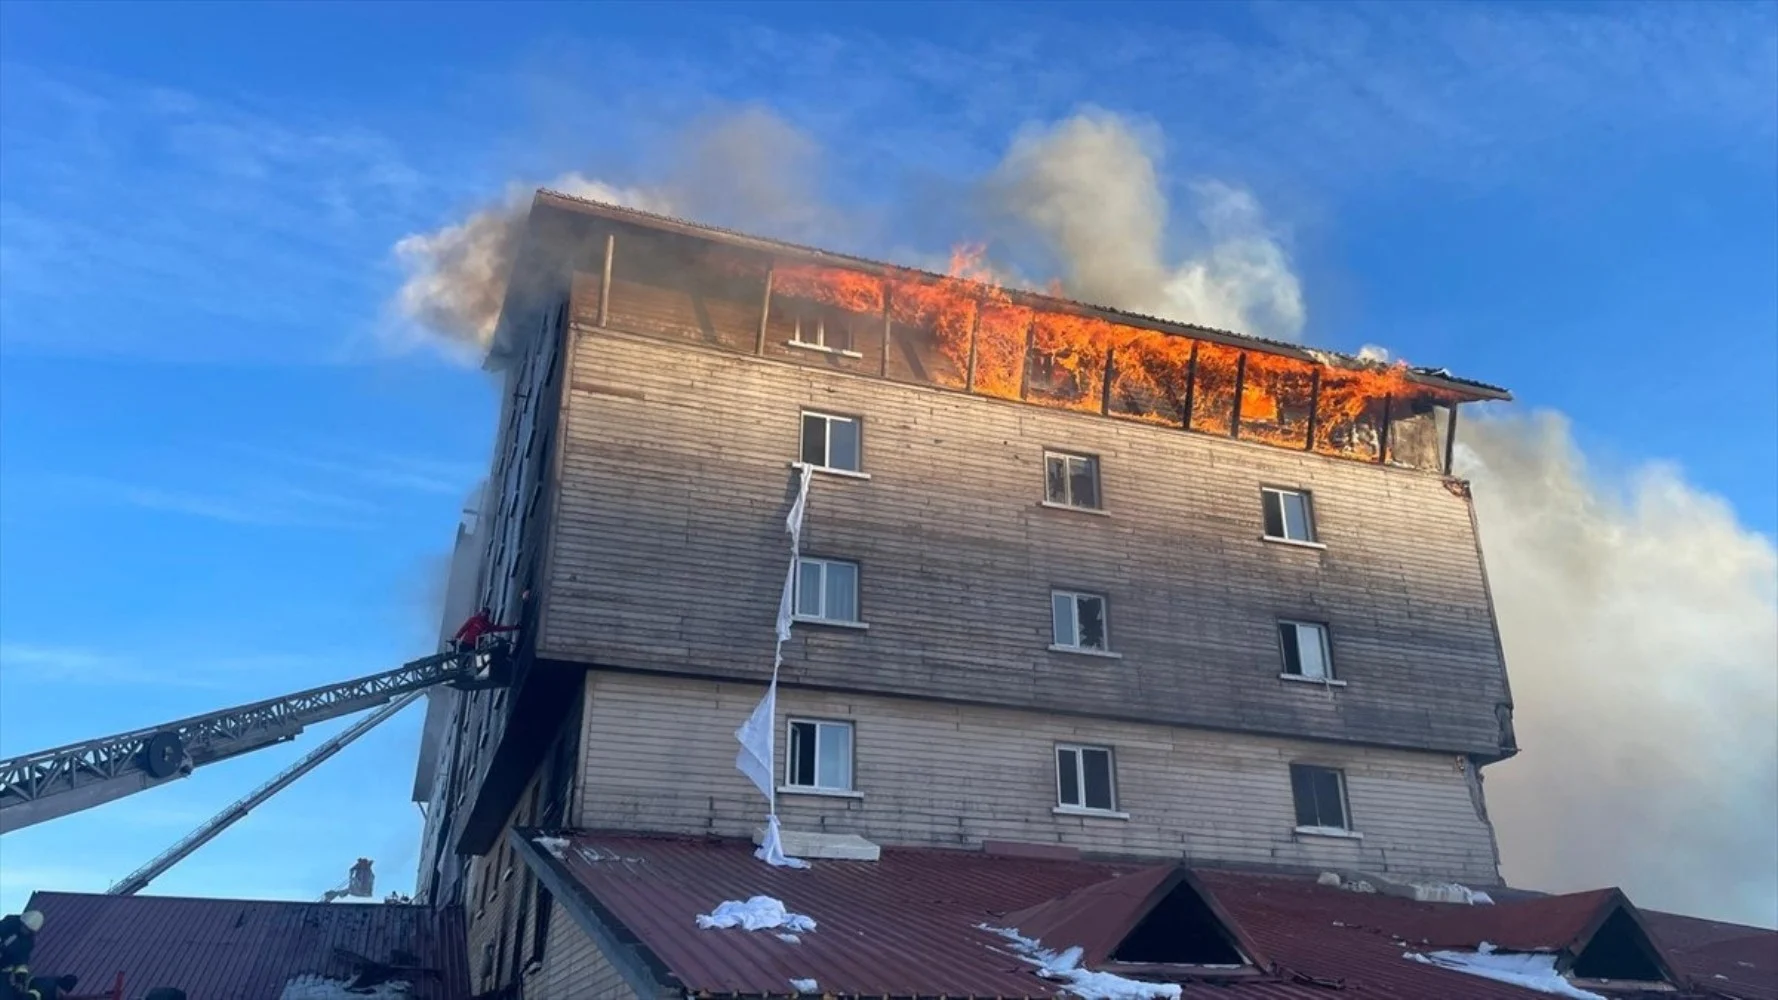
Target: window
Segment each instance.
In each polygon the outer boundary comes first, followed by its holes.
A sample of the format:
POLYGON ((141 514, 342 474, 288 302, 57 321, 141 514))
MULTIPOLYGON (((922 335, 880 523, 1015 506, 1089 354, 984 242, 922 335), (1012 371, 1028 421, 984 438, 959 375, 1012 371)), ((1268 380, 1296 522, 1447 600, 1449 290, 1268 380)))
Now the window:
POLYGON ((788 748, 786 760, 786 785, 793 788, 804 788, 831 791, 852 791, 853 735, 852 723, 792 720, 788 724, 788 748))
POLYGON ((1056 749, 1058 806, 1062 807, 1088 809, 1110 812, 1116 810, 1111 749, 1100 747, 1059 745, 1056 749))
POLYGON ((1095 457, 1052 452, 1045 452, 1046 503, 1053 505, 1096 510, 1101 508, 1099 485, 1098 463, 1095 457))
POLYGON ((1072 592, 1057 591, 1052 593, 1053 637, 1054 645, 1061 648, 1104 652, 1108 650, 1108 633, 1106 621, 1105 597, 1097 595, 1072 592))
POLYGON ((861 465, 860 421, 856 418, 804 412, 802 416, 801 461, 819 468, 859 473, 861 465))
POLYGON ((1334 769, 1302 764, 1291 764, 1290 769, 1297 824, 1302 827, 1330 830, 1350 830, 1346 806, 1345 783, 1343 772, 1334 769))
POLYGON ((1309 495, 1303 492, 1272 488, 1262 488, 1264 527, 1265 536, 1269 538, 1310 543, 1315 541, 1311 515, 1309 495))
POLYGON ((817 558, 800 558, 798 562, 794 613, 797 618, 820 621, 858 623, 858 568, 855 563, 817 558))
POLYGON ((791 345, 816 348, 843 353, 853 353, 850 327, 842 320, 819 315, 811 316, 799 315, 793 318, 793 331, 791 345))
POLYGON ((1285 621, 1278 625, 1283 659, 1284 674, 1320 680, 1332 680, 1333 674, 1330 651, 1326 627, 1319 624, 1285 621))

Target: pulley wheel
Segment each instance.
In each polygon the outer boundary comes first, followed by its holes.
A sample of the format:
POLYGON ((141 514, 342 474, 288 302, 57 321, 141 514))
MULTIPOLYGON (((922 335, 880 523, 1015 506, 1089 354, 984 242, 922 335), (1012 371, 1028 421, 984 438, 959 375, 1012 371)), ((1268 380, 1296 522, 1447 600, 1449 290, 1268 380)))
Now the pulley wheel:
POLYGON ((155 734, 148 739, 143 752, 145 768, 152 777, 158 779, 169 778, 179 772, 184 758, 183 742, 178 734, 172 731, 163 731, 155 734))

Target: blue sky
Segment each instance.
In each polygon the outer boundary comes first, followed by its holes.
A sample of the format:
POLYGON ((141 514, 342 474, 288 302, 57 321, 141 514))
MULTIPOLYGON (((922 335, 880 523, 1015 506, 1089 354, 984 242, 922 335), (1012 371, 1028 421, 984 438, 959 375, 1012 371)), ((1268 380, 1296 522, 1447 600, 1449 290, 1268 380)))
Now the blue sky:
MULTIPOLYGON (((487 377, 412 345, 388 301, 402 277, 389 249, 402 236, 451 221, 516 181, 542 181, 568 170, 639 185, 665 170, 671 135, 690 119, 753 103, 772 109, 820 143, 822 196, 878 220, 859 250, 936 253, 972 233, 966 181, 994 167, 1018 128, 1096 105, 1152 124, 1176 193, 1205 176, 1248 187, 1283 231, 1309 308, 1304 340, 1340 350, 1382 342, 1408 358, 1514 388, 1523 403, 1567 412, 1589 457, 1607 468, 1670 460, 1768 537, 1778 525, 1778 5, 1605 5, 651 6, 43 5, 13 2, 0 10, 0 754, 14 754, 378 670, 430 651, 442 568, 459 509, 485 461, 495 409, 487 377)), ((417 709, 366 738, 157 883, 156 892, 319 897, 360 854, 377 858, 381 891, 410 886, 420 819, 409 801, 417 709)), ((14 908, 32 886, 100 890, 300 754, 335 725, 168 788, 8 838, 0 848, 0 908, 14 908)))

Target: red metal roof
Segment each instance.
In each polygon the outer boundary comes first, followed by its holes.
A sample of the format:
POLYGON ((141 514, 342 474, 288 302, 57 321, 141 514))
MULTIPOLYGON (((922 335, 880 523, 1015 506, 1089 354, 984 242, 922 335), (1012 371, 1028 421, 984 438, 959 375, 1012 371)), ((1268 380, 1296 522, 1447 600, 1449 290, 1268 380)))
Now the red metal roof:
POLYGON ((354 974, 354 966, 334 953, 339 947, 376 961, 419 965, 439 972, 412 980, 415 1000, 467 1000, 470 995, 464 922, 460 910, 389 904, 340 904, 37 892, 28 904, 46 917, 32 958, 33 971, 45 975, 77 974, 83 986, 112 983, 119 971, 124 975, 126 996, 137 997, 156 985, 184 989, 193 1000, 276 1000, 292 977, 307 974, 339 979, 354 974))
POLYGON ((1641 911, 1645 923, 1683 974, 1747 1000, 1778 1000, 1778 933, 1746 926, 1647 910, 1641 911))
MULTIPOLYGON (((735 840, 572 834, 558 859, 524 841, 521 853, 547 878, 571 879, 591 902, 584 913, 640 952, 661 984, 703 994, 789 995, 792 979, 815 979, 822 993, 870 997, 996 996, 1052 998, 1060 984, 1040 979, 1004 940, 980 926, 1012 927, 1016 915, 1044 923, 1053 936, 1071 921, 1049 901, 1098 885, 1102 890, 1076 896, 1109 923, 1131 924, 1135 917, 1113 910, 1149 899, 1176 866, 1036 859, 957 850, 884 848, 878 862, 816 861, 810 870, 775 869, 754 859, 751 844, 735 840), (726 900, 744 900, 755 895, 773 896, 818 924, 792 944, 770 931, 700 930, 694 920, 726 900)), ((1377 1000, 1441 999, 1524 1000, 1541 994, 1402 958, 1404 952, 1431 949, 1417 930, 1461 908, 1323 886, 1305 877, 1197 869, 1192 875, 1208 901, 1274 964, 1272 974, 1259 979, 1184 983, 1184 998, 1328 1000, 1330 987, 1377 1000)), ((1552 922, 1578 910, 1597 911, 1598 898, 1550 897, 1552 922)), ((1043 938, 1044 947, 1056 950, 1090 942, 1043 938)))

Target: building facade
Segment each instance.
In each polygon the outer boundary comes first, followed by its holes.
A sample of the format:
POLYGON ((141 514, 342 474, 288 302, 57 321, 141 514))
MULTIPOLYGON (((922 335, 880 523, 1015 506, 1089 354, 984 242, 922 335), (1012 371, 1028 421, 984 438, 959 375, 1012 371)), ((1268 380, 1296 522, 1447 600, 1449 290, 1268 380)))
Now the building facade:
POLYGON ((1113 857, 1498 883, 1498 860, 1480 770, 1514 752, 1510 696, 1467 487, 1448 473, 1458 406, 1506 393, 1439 372, 1393 368, 776 243, 542 192, 533 204, 492 355, 505 396, 489 484, 459 536, 450 621, 479 600, 523 627, 515 683, 503 690, 435 695, 415 787, 429 814, 419 883, 426 898, 465 905, 476 987, 525 986, 528 996, 579 996, 610 969, 511 847, 513 827, 751 837, 766 803, 735 765, 735 731, 765 691, 789 549, 783 525, 803 468, 812 469, 778 703, 778 812, 788 832, 856 835, 878 845, 971 849, 1007 842, 1113 857))

